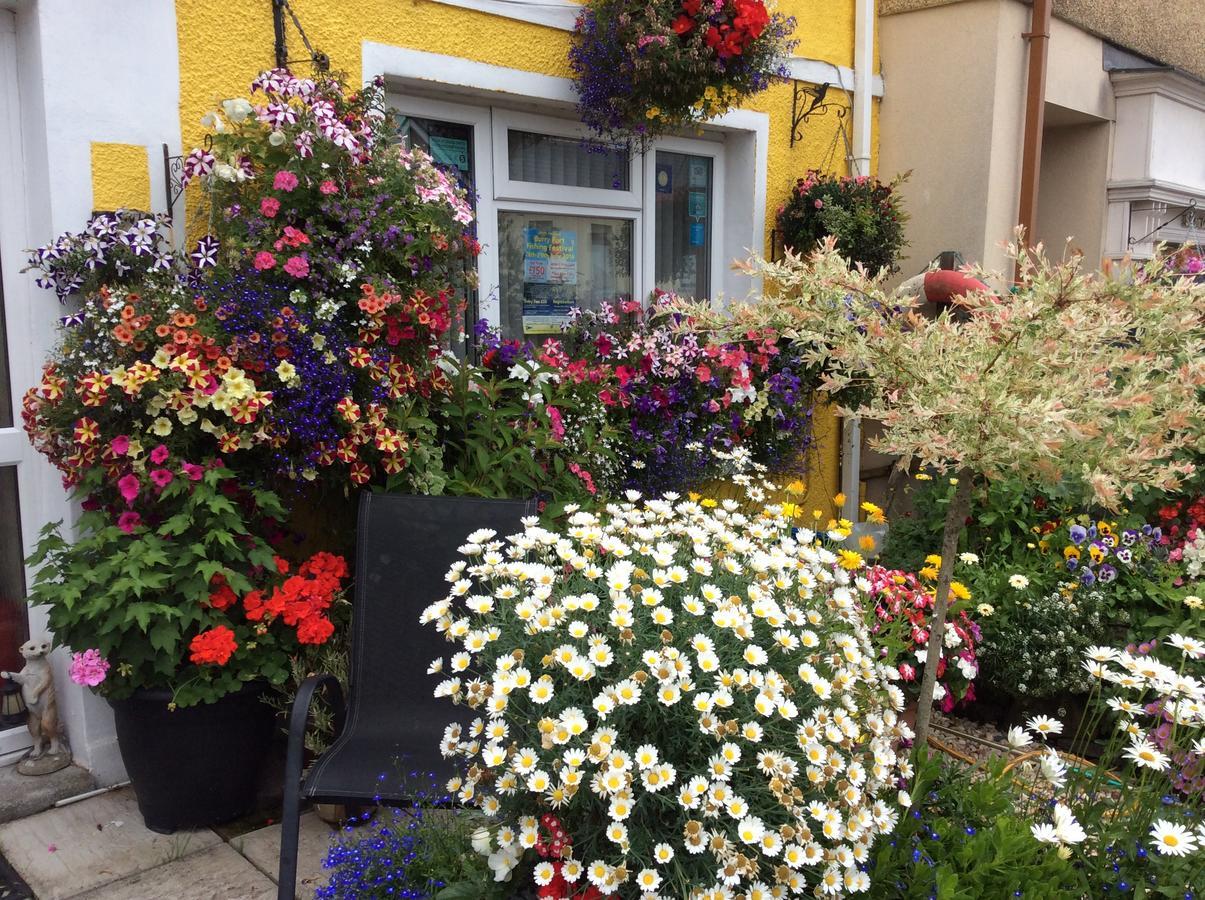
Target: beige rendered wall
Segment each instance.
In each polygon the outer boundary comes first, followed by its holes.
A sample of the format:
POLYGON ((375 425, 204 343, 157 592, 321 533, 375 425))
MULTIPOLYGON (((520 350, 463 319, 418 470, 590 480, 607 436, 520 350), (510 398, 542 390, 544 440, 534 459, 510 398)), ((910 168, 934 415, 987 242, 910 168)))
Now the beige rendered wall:
MULTIPOLYGON (((902 191, 911 217, 907 233, 911 244, 902 265, 901 278, 917 273, 941 250, 958 250, 969 262, 981 262, 990 270, 1004 271, 1009 268, 1002 244, 1012 236, 1018 213, 1028 45, 1022 35, 1029 30, 1030 6, 1015 0, 968 0, 884 16, 881 20, 881 55, 886 88, 880 116, 880 172, 886 175, 911 169, 914 175, 902 191)), ((1037 235, 1054 235, 1060 249, 1070 223, 1093 262, 1100 258, 1107 172, 1108 129, 1085 135, 1056 134, 1047 172, 1041 171, 1037 235), (1092 165, 1077 170, 1066 152, 1088 153, 1092 165), (1049 189, 1054 195, 1049 202, 1041 196, 1049 189)), ((1114 117, 1111 84, 1102 66, 1102 41, 1074 26, 1056 19, 1052 24, 1045 100, 1070 118, 1051 125, 1106 123, 1114 117)))
POLYGON ((1104 232, 1107 203, 1106 183, 1109 163, 1110 125, 1106 120, 1047 128, 1044 132, 1036 238, 1045 244, 1048 257, 1059 259, 1067 252, 1079 252, 1091 267, 1099 267, 1104 254, 1104 232))

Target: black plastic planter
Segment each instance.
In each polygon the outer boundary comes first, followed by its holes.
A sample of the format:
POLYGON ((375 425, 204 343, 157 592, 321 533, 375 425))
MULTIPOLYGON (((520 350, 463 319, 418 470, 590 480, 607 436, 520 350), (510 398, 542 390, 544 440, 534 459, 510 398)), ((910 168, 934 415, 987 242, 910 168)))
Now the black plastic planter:
POLYGON ((128 699, 112 700, 119 747, 147 828, 164 834, 183 828, 201 828, 229 821, 250 811, 273 731, 274 711, 262 701, 263 686, 250 685, 239 692, 225 696, 216 702, 170 711, 170 691, 140 691, 128 699))

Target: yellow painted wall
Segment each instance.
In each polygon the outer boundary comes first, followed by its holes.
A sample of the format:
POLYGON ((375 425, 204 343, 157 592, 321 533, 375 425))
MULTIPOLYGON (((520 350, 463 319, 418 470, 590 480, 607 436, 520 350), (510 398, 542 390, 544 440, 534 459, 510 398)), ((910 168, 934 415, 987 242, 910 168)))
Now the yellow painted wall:
POLYGON ((127 208, 147 211, 151 209, 151 198, 148 151, 145 146, 132 144, 91 142, 92 209, 109 211, 121 208, 127 208))
MULTIPOLYGON (((361 76, 361 44, 367 40, 561 77, 570 77, 567 56, 571 36, 563 31, 425 0, 290 0, 313 45, 329 55, 333 67, 355 82, 361 76)), ((183 148, 198 146, 206 133, 199 119, 226 97, 245 95, 251 78, 274 64, 271 4, 266 0, 176 0, 180 77, 180 109, 183 148)), ((831 112, 806 124, 802 140, 789 147, 792 89, 790 84, 776 84, 746 105, 771 117, 771 129, 767 163, 767 239, 777 209, 795 181, 808 167, 825 167, 840 173, 848 172, 845 141, 837 136, 840 120, 831 112)), ((796 18, 797 55, 853 67, 855 0, 779 0, 778 9, 796 18)), ((834 417, 818 414, 816 428, 821 447, 813 454, 806 504, 827 506, 838 484, 838 444, 834 417)), ((304 58, 304 49, 291 21, 288 25, 289 52, 294 59, 304 58)), ((875 103, 872 166, 877 164, 877 107, 875 103)), ((846 134, 852 130, 847 116, 846 134)))

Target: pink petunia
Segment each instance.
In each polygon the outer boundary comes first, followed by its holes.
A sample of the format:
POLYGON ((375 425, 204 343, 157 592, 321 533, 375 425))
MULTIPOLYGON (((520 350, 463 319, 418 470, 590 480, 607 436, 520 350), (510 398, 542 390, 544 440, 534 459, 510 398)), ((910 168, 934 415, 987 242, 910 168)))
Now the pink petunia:
POLYGON ((263 271, 273 268, 276 264, 276 259, 274 255, 267 251, 259 251, 254 258, 254 267, 258 270, 263 271))
POLYGON ((197 464, 185 462, 181 468, 190 481, 199 481, 203 476, 205 470, 203 466, 197 464))
POLYGON ((127 505, 132 504, 134 500, 138 495, 141 487, 139 479, 133 474, 127 474, 118 481, 117 485, 119 490, 127 505))
POLYGON ((284 271, 293 277, 300 278, 306 277, 309 273, 309 267, 308 260, 303 256, 293 256, 288 259, 284 266, 284 271))
POLYGON ((270 197, 266 197, 261 200, 260 210, 263 215, 269 218, 274 218, 280 210, 281 204, 276 198, 270 197))
POLYGON ((122 456, 128 452, 130 440, 128 436, 124 435, 120 435, 112 439, 110 446, 114 454, 122 456))
POLYGON ((129 534, 133 532, 134 528, 141 524, 141 519, 140 514, 134 511, 127 511, 120 514, 117 523, 119 528, 126 533, 129 534))
POLYGON ((324 195, 331 195, 338 192, 338 188, 335 182, 329 179, 322 182, 319 188, 320 192, 324 195))
POLYGON ((166 469, 161 468, 153 470, 149 473, 149 478, 159 490, 164 489, 173 480, 174 476, 172 472, 166 469))
POLYGON ((273 189, 286 192, 290 192, 296 188, 299 182, 296 175, 286 170, 282 170, 277 172, 274 178, 273 185, 273 189))
POLYGON ((157 465, 161 465, 170 455, 168 449, 165 445, 161 444, 153 449, 149 455, 150 460, 157 465))

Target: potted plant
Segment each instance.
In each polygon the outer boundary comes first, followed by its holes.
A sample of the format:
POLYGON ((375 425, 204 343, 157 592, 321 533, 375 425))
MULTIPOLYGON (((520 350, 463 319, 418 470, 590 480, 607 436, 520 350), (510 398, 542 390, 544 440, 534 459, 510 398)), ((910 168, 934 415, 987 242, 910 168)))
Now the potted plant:
POLYGON ((612 0, 589 0, 578 18, 569 58, 583 122, 603 139, 625 144, 634 142, 643 147, 657 135, 717 116, 767 87, 774 78, 786 78, 785 59, 796 44, 790 38, 795 26, 794 19, 775 12, 762 0, 664 0, 635 4, 612 0))
POLYGON ((898 188, 907 176, 900 176, 886 184, 871 176, 841 176, 809 169, 804 177, 798 180, 787 201, 777 210, 776 227, 783 245, 801 254, 808 254, 828 235, 835 237, 837 251, 852 264, 861 264, 872 274, 884 269, 893 272, 902 249, 905 245, 904 228, 907 218, 900 205, 898 188))

